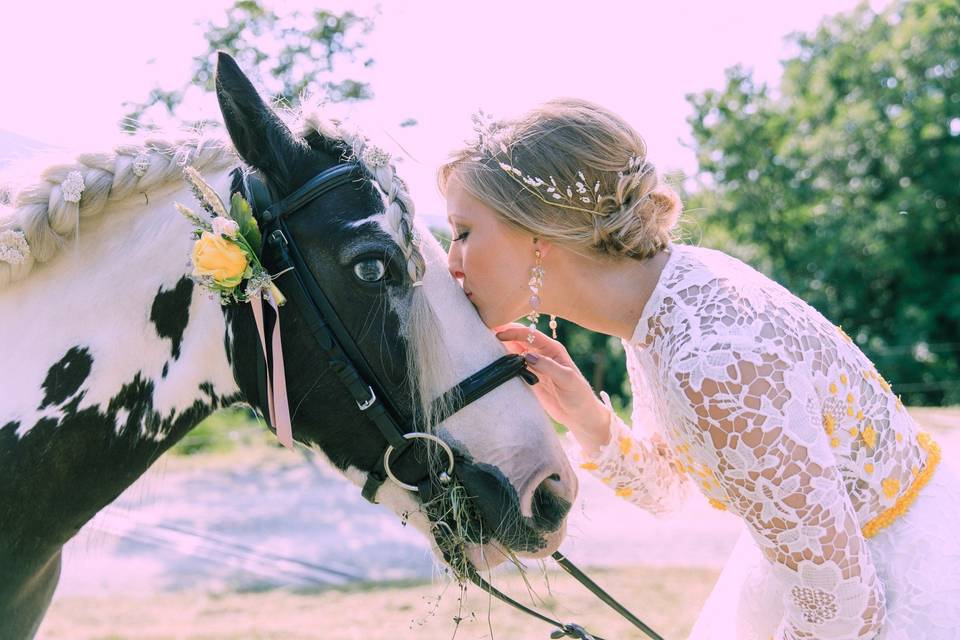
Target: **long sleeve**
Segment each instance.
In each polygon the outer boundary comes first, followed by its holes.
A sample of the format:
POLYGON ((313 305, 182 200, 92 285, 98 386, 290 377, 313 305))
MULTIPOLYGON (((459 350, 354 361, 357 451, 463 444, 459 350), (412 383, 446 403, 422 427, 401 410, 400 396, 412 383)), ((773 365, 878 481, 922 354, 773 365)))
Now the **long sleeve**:
POLYGON ((628 359, 629 372, 634 392, 633 430, 614 411, 607 393, 601 390, 600 397, 610 413, 611 438, 595 456, 586 455, 568 431, 567 437, 570 451, 575 464, 611 487, 615 494, 655 515, 667 514, 676 510, 685 500, 689 492, 689 485, 684 468, 664 439, 649 425, 638 424, 645 418, 650 419, 640 409, 642 399, 637 397, 638 381, 638 372, 628 359), (649 432, 649 436, 640 435, 642 431, 649 432))
POLYGON ((714 349, 692 349, 677 359, 672 369, 674 406, 683 409, 694 455, 713 469, 719 492, 729 509, 743 518, 778 579, 784 584, 784 615, 774 637, 778 640, 815 638, 819 640, 866 639, 877 637, 886 615, 885 593, 822 427, 814 384, 781 356, 753 346, 717 340, 714 349))

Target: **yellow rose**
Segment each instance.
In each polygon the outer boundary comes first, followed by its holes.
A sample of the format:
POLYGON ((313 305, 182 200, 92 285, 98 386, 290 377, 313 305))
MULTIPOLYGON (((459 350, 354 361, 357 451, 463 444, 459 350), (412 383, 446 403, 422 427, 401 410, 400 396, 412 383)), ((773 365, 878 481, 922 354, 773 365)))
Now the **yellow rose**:
POLYGON ((205 276, 211 276, 217 284, 226 287, 232 287, 239 284, 248 265, 247 256, 238 245, 217 235, 204 231, 199 239, 195 242, 192 254, 192 260, 194 267, 194 275, 205 276))

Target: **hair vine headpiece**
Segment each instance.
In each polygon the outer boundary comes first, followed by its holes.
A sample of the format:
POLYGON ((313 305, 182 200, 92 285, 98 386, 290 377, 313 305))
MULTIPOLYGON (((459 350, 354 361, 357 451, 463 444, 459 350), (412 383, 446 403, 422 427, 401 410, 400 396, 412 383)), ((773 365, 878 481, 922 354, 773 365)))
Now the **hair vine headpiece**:
MULTIPOLYGON (((554 175, 548 175, 546 180, 538 176, 533 176, 525 173, 513 163, 510 151, 502 139, 498 140, 496 134, 504 128, 498 125, 489 114, 479 110, 471 116, 477 136, 476 146, 478 150, 489 149, 492 157, 503 171, 526 190, 547 204, 563 208, 581 211, 595 215, 604 216, 610 213, 599 209, 600 200, 610 197, 622 207, 622 202, 615 196, 606 196, 600 192, 600 181, 596 180, 591 188, 582 168, 577 170, 575 183, 559 185, 554 175), (497 158, 497 154, 503 154, 504 159, 497 158), (594 205, 590 209, 586 205, 594 205)), ((637 156, 631 156, 626 167, 616 173, 619 179, 635 171, 644 164, 644 158, 637 156)), ((483 160, 482 155, 471 159, 478 162, 483 160)))

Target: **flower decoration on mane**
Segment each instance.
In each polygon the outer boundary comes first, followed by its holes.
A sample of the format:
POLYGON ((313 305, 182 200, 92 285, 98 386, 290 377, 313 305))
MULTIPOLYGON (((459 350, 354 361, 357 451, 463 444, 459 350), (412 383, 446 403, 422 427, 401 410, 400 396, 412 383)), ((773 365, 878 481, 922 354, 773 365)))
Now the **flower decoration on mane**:
POLYGON ((65 201, 75 203, 79 203, 85 187, 83 176, 81 172, 77 171, 70 171, 61 184, 62 196, 65 201))
POLYGON ((265 289, 270 292, 278 305, 284 304, 285 298, 273 282, 273 278, 265 270, 258 258, 261 245, 261 234, 248 202, 239 194, 233 194, 229 212, 217 193, 193 167, 185 167, 183 173, 201 207, 212 217, 208 220, 179 203, 174 203, 177 210, 193 224, 195 241, 191 255, 194 270, 192 276, 195 281, 220 297, 221 304, 225 305, 237 302, 245 302, 262 295, 265 289))
MULTIPOLYGON (((553 175, 548 175, 547 179, 527 174, 514 164, 510 151, 499 133, 504 129, 503 125, 497 123, 490 115, 478 109, 471 117, 477 138, 476 145, 479 151, 485 148, 491 149, 491 156, 502 170, 525 189, 547 204, 569 209, 582 211, 595 215, 607 215, 599 206, 602 199, 608 197, 600 191, 601 185, 599 179, 590 185, 582 169, 578 169, 573 184, 559 184, 553 175)), ((637 170, 643 163, 643 158, 636 156, 631 156, 626 167, 617 172, 618 179, 637 170)), ((481 156, 473 160, 483 160, 481 156)))
POLYGON ((0 260, 8 263, 14 265, 20 264, 26 261, 30 256, 31 252, 24 233, 18 229, 9 229, 0 232, 0 260))

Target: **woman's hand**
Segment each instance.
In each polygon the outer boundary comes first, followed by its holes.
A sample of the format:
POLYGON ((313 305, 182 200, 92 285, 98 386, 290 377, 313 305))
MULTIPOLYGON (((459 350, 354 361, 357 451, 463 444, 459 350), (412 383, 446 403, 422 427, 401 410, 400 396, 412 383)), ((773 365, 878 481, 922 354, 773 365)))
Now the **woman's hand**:
POLYGON ((510 353, 525 354, 528 367, 538 375, 540 381, 530 387, 550 418, 568 427, 589 455, 596 454, 610 439, 610 413, 598 398, 562 344, 536 329, 532 345, 527 342, 530 327, 517 323, 511 323, 497 327, 496 334, 510 353))

